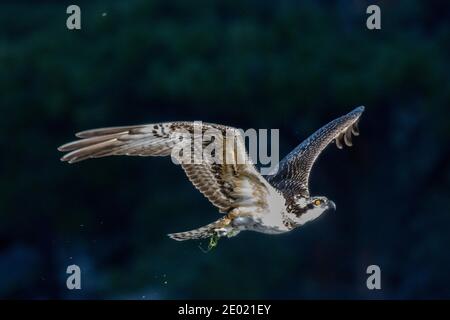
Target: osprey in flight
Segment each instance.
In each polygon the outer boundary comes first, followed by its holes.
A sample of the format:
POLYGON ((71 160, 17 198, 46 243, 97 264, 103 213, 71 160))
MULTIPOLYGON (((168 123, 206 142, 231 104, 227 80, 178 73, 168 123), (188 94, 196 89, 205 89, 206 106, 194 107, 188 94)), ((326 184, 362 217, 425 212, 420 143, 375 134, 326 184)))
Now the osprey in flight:
MULTIPOLYGON (((224 215, 216 221, 191 231, 169 234, 171 238, 179 241, 191 239, 230 237, 244 230, 248 230, 271 234, 276 234, 288 232, 318 217, 327 210, 336 208, 334 202, 323 196, 310 196, 308 182, 311 168, 319 155, 331 142, 335 142, 338 148, 343 148, 343 144, 352 146, 351 137, 359 135, 358 121, 365 108, 360 106, 349 113, 330 122, 318 130, 294 149, 280 162, 277 173, 264 178, 250 161, 229 161, 218 163, 207 160, 197 163, 179 161, 181 166, 194 186, 224 215)), ((231 131, 236 141, 232 148, 225 148, 223 152, 229 158, 236 160, 238 151, 243 150, 244 158, 248 160, 244 140, 240 131, 234 128, 221 125, 202 123, 200 128, 196 128, 196 122, 168 122, 164 123, 95 129, 81 132, 75 135, 81 139, 64 145, 57 149, 66 153, 61 160, 73 163, 87 159, 116 155, 151 156, 173 156, 173 149, 180 143, 182 135, 187 132, 192 134, 200 129, 200 135, 211 128, 223 134, 215 137, 221 143, 226 143, 230 136, 225 134, 231 131)))

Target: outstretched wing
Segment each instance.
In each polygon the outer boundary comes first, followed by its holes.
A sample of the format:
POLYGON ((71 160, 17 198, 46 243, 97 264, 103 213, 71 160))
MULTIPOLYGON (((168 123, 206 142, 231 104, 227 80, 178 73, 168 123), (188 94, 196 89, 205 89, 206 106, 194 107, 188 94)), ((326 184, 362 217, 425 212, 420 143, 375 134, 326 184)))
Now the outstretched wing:
POLYGON ((81 132, 75 135, 81 139, 61 146, 57 149, 67 153, 60 160, 73 163, 87 159, 116 155, 149 156, 170 156, 181 165, 190 181, 214 205, 222 212, 227 212, 238 206, 267 206, 267 200, 268 188, 271 188, 257 171, 247 155, 243 138, 239 130, 234 128, 220 125, 197 122, 169 122, 165 123, 95 129, 81 132), (209 146, 214 148, 207 149, 212 152, 203 154, 203 150, 209 146))
POLYGON ((364 110, 364 106, 360 106, 349 113, 328 123, 305 140, 292 151, 280 162, 278 172, 274 175, 266 177, 268 182, 273 186, 278 189, 287 197, 291 197, 298 194, 309 197, 309 190, 308 185, 310 172, 313 165, 320 153, 334 140, 339 149, 343 149, 343 143, 348 146, 352 146, 351 135, 359 136, 358 125, 359 119, 364 110))

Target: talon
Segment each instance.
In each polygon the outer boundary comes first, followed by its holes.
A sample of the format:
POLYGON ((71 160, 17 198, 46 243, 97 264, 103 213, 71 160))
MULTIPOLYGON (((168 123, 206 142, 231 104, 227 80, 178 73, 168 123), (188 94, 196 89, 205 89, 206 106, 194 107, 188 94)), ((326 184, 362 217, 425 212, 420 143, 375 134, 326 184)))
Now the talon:
POLYGON ((213 231, 215 231, 215 235, 219 237, 224 236, 228 233, 228 230, 225 228, 218 228, 213 231))

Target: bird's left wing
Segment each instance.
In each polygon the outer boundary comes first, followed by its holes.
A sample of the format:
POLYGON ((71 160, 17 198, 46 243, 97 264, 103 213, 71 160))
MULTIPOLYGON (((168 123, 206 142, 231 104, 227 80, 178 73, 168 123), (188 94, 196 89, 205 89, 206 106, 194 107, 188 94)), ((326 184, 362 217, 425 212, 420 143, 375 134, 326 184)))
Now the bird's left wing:
POLYGON ((267 200, 268 189, 272 188, 263 177, 259 174, 247 155, 242 135, 236 128, 221 125, 198 122, 168 122, 164 123, 95 129, 81 132, 75 135, 82 139, 63 145, 57 149, 67 153, 60 160, 72 163, 91 158, 96 158, 114 155, 147 156, 167 156, 171 155, 174 160, 180 163, 190 181, 206 198, 222 212, 227 212, 239 206, 246 206, 263 207, 267 206, 267 200), (204 157, 203 148, 210 146, 212 139, 217 143, 213 146, 219 146, 210 153, 213 157, 204 157))
POLYGON ((270 184, 281 191, 286 197, 291 197, 297 194, 301 194, 306 197, 309 197, 309 189, 308 185, 310 172, 314 163, 321 152, 334 140, 339 149, 343 149, 343 143, 348 146, 352 146, 351 135, 359 136, 358 125, 359 119, 364 110, 364 106, 360 106, 349 113, 334 120, 322 127, 305 140, 286 156, 279 164, 278 172, 274 175, 266 177, 270 184))

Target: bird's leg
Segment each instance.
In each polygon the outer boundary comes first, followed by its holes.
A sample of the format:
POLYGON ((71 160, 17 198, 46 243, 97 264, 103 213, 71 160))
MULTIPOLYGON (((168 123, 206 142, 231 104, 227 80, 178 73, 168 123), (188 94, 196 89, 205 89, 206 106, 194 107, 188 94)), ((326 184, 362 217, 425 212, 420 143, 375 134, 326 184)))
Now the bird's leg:
POLYGON ((238 209, 234 209, 227 214, 226 219, 227 231, 225 235, 229 238, 235 236, 241 231, 239 227, 244 225, 248 223, 248 218, 242 216, 238 209))
POLYGON ((238 217, 238 213, 235 209, 229 213, 223 218, 222 218, 220 226, 214 230, 216 232, 211 236, 209 246, 209 248, 213 248, 217 245, 219 238, 224 236, 231 237, 232 237, 236 235, 241 231, 236 229, 232 226, 232 222, 238 217))
POLYGON ((229 226, 232 220, 227 216, 223 217, 220 222, 211 234, 210 238, 209 239, 209 243, 207 249, 205 250, 200 247, 204 252, 208 252, 215 248, 217 245, 220 238, 221 237, 227 235, 230 230, 229 231, 229 226))
POLYGON ((214 235, 217 236, 217 239, 223 236, 227 235, 230 230, 230 225, 232 221, 228 216, 223 217, 219 226, 215 229, 214 230, 214 235))
POLYGON ((221 219, 220 223, 216 229, 214 229, 214 233, 212 233, 208 246, 208 251, 216 247, 220 238, 220 237, 227 236, 228 238, 237 235, 241 230, 234 228, 232 223, 236 218, 240 219, 239 213, 236 209, 229 212, 226 216, 221 219))
POLYGON ((232 210, 226 215, 227 219, 231 220, 230 221, 231 223, 231 221, 239 216, 239 212, 238 209, 234 209, 232 210))

